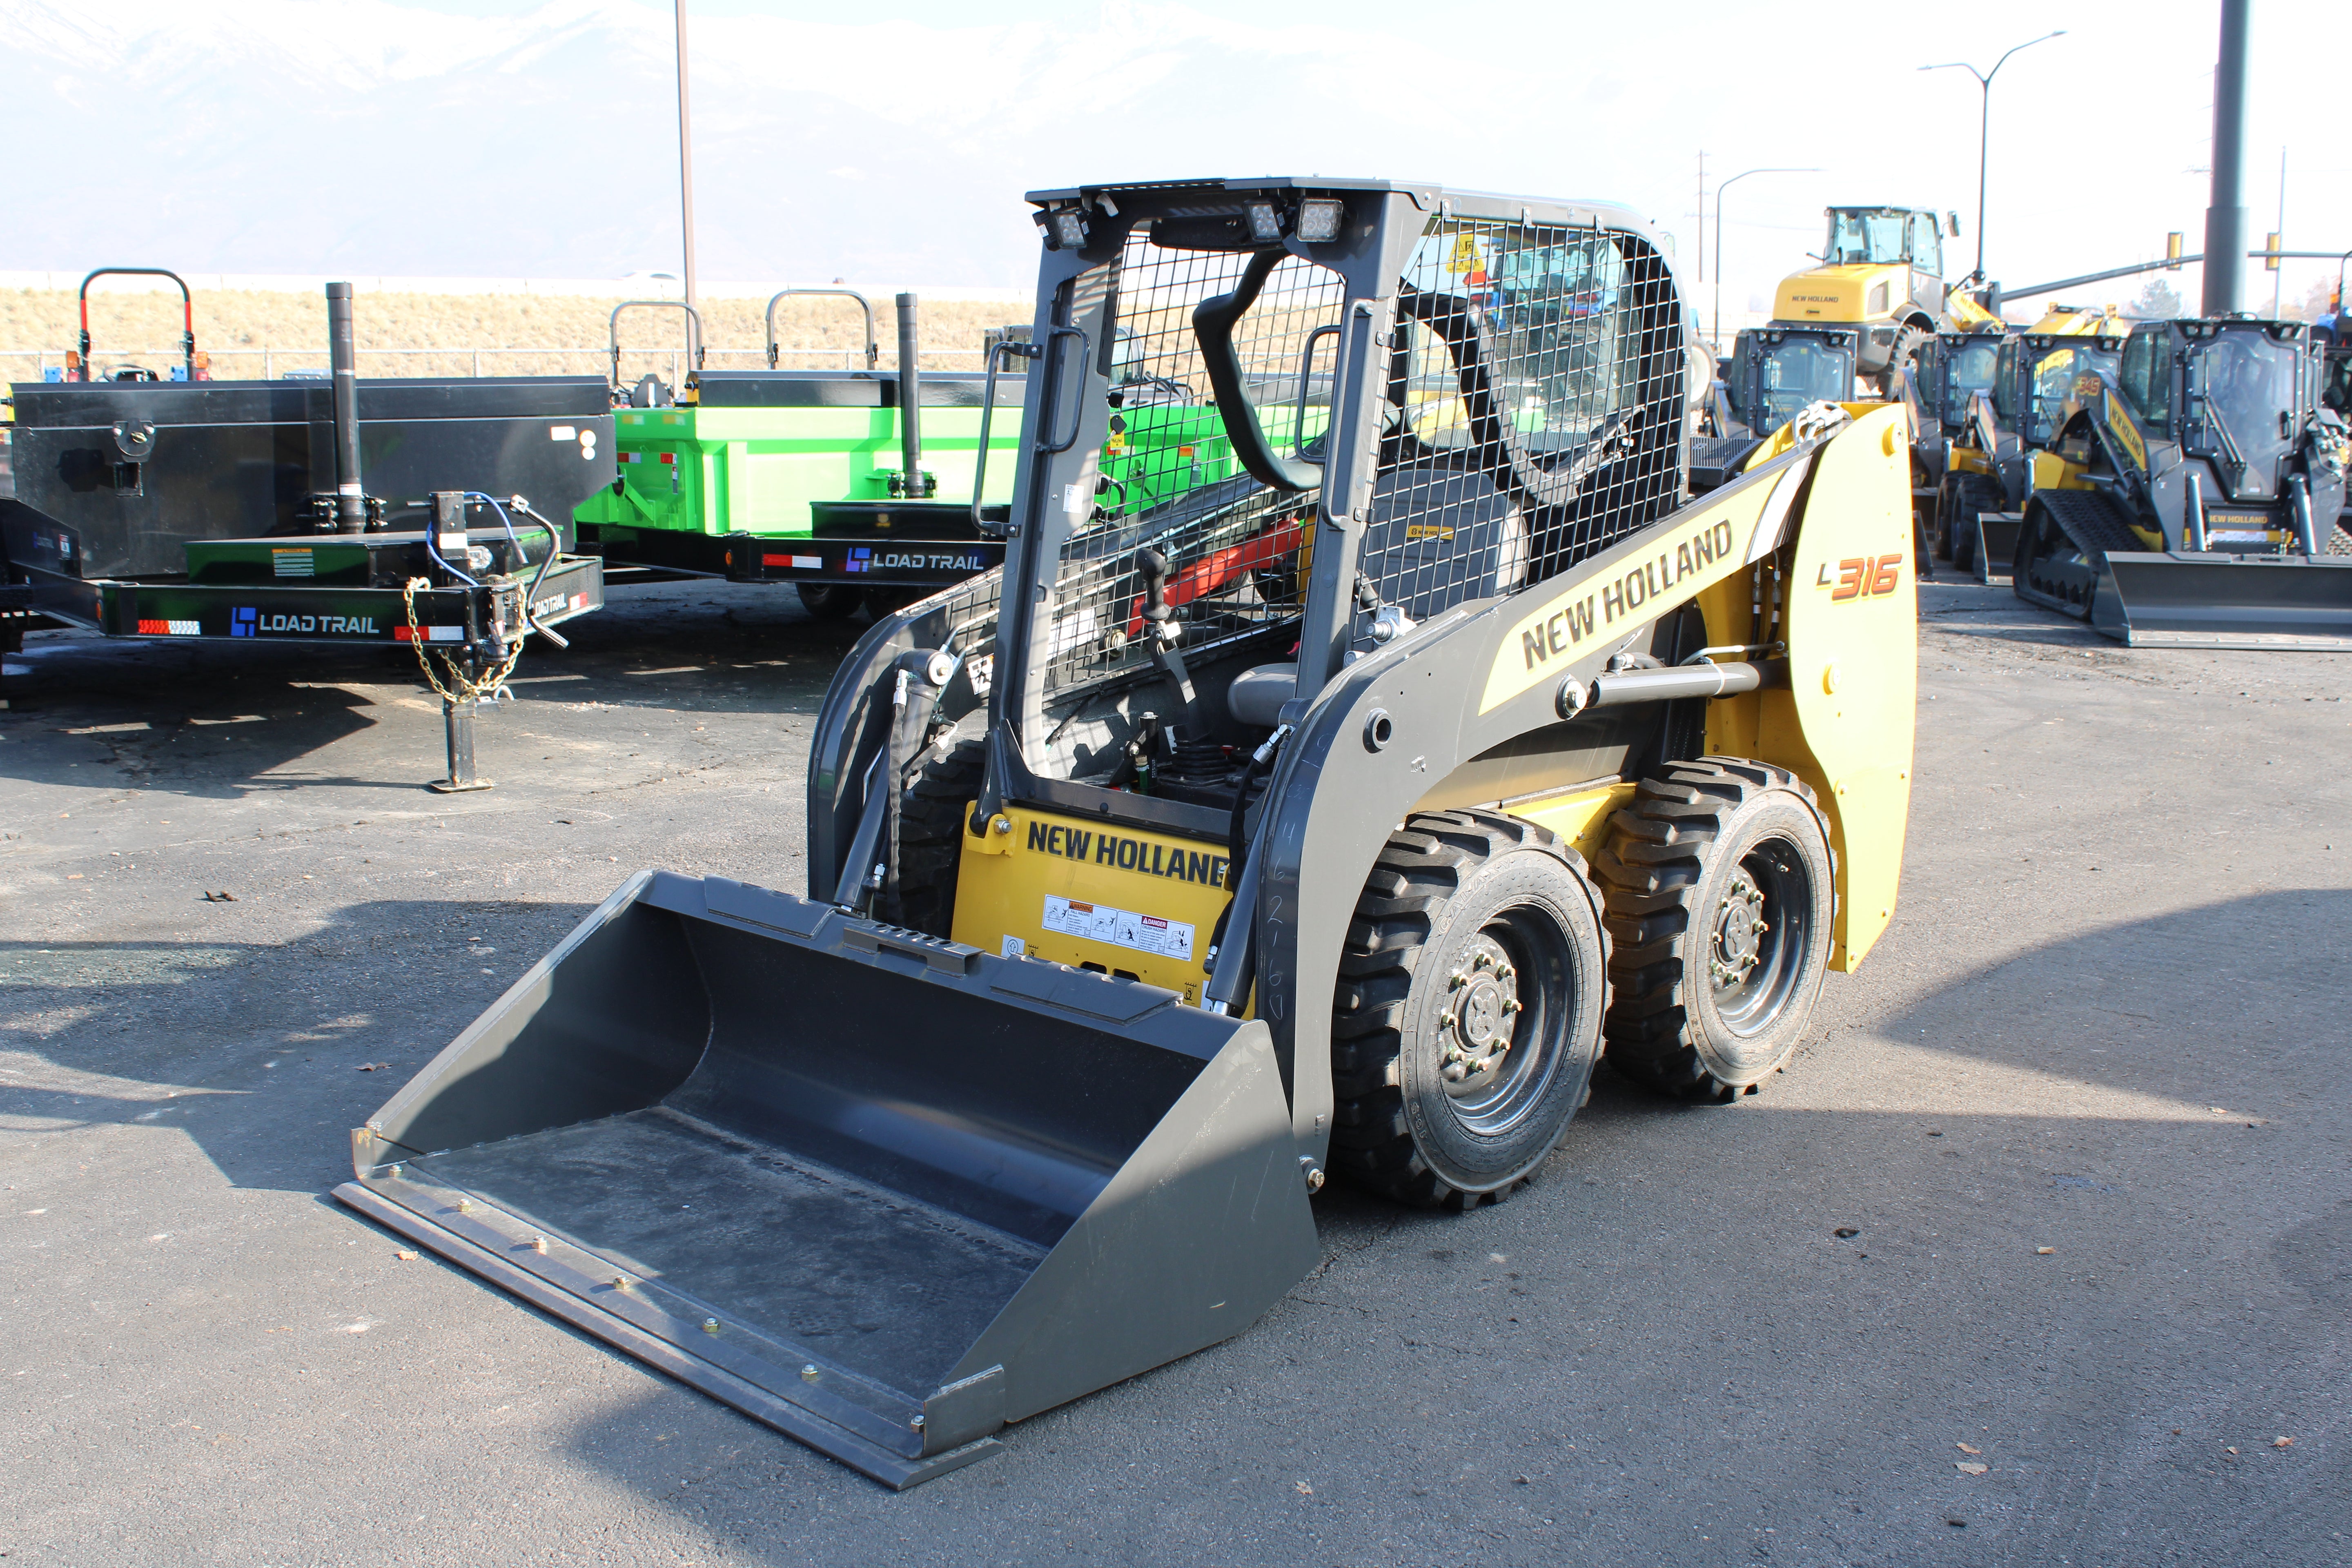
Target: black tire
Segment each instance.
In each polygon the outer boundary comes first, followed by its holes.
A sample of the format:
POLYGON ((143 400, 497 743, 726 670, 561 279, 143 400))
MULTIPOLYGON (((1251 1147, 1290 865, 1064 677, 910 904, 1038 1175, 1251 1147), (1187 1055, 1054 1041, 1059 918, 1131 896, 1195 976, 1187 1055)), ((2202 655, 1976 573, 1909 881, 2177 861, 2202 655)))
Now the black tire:
POLYGON ((877 587, 866 590, 864 596, 866 609, 872 619, 877 622, 886 619, 927 595, 931 590, 920 588, 877 587))
POLYGON ((1457 811, 1416 815, 1388 841, 1360 897, 1343 952, 1335 1005, 1333 1065, 1337 1106, 1329 1161, 1334 1173, 1406 1205, 1465 1210, 1508 1194, 1553 1149, 1589 1093, 1606 999, 1608 948, 1600 897, 1580 858, 1544 828, 1496 812, 1457 811))
POLYGON ((956 741, 945 753, 931 750, 919 773, 900 800, 894 923, 942 938, 950 935, 962 840, 971 806, 980 795, 984 769, 984 742, 975 737, 956 741))
POLYGON ((1933 553, 1940 560, 1954 561, 1954 530, 1958 512, 1961 475, 1948 473, 1939 485, 1935 508, 1935 525, 1931 532, 1933 553))
POLYGON ((1956 489, 1955 501, 1959 510, 1953 521, 1950 557, 1958 572, 1972 573, 1976 568, 1979 538, 1978 513, 1984 511, 1996 511, 2003 509, 2004 498, 1997 485, 1987 476, 1963 473, 1956 489))
POLYGON ((2352 556, 2352 531, 2348 531, 2339 522, 2327 530, 2323 544, 2323 553, 2331 556, 2352 556))
POLYGON ((812 617, 822 620, 835 620, 845 618, 855 613, 861 605, 864 595, 862 591, 850 585, 833 584, 798 583, 795 586, 802 606, 812 617))
POLYGON ((1910 363, 1929 334, 1916 325, 1906 323, 1898 330, 1890 348, 1888 363, 1878 377, 1882 396, 1888 401, 1900 401, 1902 396, 1902 371, 1910 363))
POLYGON ((1784 1066, 1807 1028, 1826 965, 1831 938, 1833 863, 1822 815, 1808 786, 1785 769, 1736 758, 1675 763, 1638 785, 1633 798, 1612 818, 1610 840, 1595 859, 1596 876, 1607 897, 1612 952, 1612 1004, 1604 1028, 1609 1062, 1626 1076, 1675 1097, 1729 1103, 1784 1066))

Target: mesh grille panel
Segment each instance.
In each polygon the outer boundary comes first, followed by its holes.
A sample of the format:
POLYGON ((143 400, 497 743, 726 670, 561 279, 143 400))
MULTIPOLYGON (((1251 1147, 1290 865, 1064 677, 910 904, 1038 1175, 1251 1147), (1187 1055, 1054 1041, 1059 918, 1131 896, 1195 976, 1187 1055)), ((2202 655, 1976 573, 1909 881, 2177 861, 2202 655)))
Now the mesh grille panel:
MULTIPOLYGON (((1090 526, 1066 545, 1057 575, 1051 628, 1044 628, 1047 693, 1087 685, 1150 663, 1150 648, 1139 619, 1145 584, 1136 566, 1146 547, 1167 557, 1170 601, 1181 605, 1187 647, 1297 614, 1297 520, 1312 504, 1312 495, 1277 494, 1246 476, 1225 434, 1192 321, 1197 304, 1237 289, 1253 253, 1168 248, 1139 225, 1117 262, 1110 434, 1099 458, 1107 487, 1090 526)), ((1312 364, 1302 363, 1316 329, 1339 322, 1345 290, 1337 273, 1286 256, 1274 268, 1233 335, 1245 389, 1278 451, 1317 450, 1329 414, 1332 334, 1318 339, 1312 364)))
POLYGON ((1397 344, 1388 373, 1389 425, 1359 566, 1383 600, 1419 620, 1464 601, 1502 594, 1563 571, 1670 510, 1679 492, 1678 433, 1683 355, 1671 282, 1645 245, 1623 236, 1495 221, 1434 219, 1411 258, 1401 288, 1397 344))

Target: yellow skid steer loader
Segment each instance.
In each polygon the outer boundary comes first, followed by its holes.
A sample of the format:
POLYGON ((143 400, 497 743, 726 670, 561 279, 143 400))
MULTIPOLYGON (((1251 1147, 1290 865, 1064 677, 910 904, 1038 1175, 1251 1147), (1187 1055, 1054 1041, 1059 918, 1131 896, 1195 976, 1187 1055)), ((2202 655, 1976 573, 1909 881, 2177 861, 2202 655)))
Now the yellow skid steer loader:
POLYGON ((1907 423, 1901 405, 1811 405, 1717 489, 1687 497, 1685 315, 1668 253, 1628 211, 1370 181, 1263 179, 1087 187, 1032 195, 1043 250, 1032 332, 991 353, 1028 362, 1009 563, 877 623, 834 679, 811 759, 806 892, 651 870, 633 878, 360 1130, 342 1201, 531 1303, 894 1487, 982 1458, 1003 1426, 1241 1332, 1318 1262, 1310 1197, 1331 1173, 1412 1205, 1474 1209, 1536 1173, 1585 1101, 1597 1059, 1668 1094, 1734 1102, 1790 1061, 1827 970, 1852 970, 1891 918, 1906 816, 1916 681, 1907 423), (1125 429, 1171 405, 1202 413, 1199 482, 1154 506, 1128 506, 1125 429))

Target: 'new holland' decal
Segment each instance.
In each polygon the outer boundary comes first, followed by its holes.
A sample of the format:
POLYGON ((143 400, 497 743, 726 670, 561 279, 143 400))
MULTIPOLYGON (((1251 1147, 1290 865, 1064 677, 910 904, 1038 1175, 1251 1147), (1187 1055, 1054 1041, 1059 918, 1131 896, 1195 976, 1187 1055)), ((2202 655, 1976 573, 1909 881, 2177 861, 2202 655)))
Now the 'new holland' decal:
POLYGON ((1586 563, 1511 628, 1496 656, 1478 710, 1488 712, 1556 675, 1602 643, 1616 643, 1778 547, 1794 496, 1810 464, 1809 457, 1785 468, 1777 479, 1763 480, 1689 510, 1688 520, 1667 530, 1660 542, 1641 549, 1633 541, 1586 563))

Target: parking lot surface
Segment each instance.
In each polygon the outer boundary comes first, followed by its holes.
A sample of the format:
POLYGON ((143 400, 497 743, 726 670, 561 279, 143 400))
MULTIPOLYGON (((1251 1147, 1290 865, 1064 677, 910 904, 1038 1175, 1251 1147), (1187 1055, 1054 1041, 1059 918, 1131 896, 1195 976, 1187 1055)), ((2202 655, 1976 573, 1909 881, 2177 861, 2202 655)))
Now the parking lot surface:
POLYGON ((2352 702, 2334 657, 2129 650, 1975 586, 1923 590, 1918 758, 1901 907, 1860 974, 1830 977, 1807 1046, 1760 1094, 1729 1108, 1667 1104, 1606 1079, 1535 1184, 1469 1216, 1403 1212, 1339 1188, 1318 1197, 1323 1266, 1239 1339, 1012 1428, 999 1458, 897 1496, 398 1242, 322 1195, 349 1172, 348 1133, 634 868, 653 865, 801 889, 804 748, 830 673, 858 628, 808 620, 783 592, 700 584, 621 592, 562 655, 534 652, 478 740, 488 793, 441 797, 438 709, 409 669, 373 656, 35 637, 8 664, 0 742, 0 1552, 10 1564, 606 1563, 2317 1563, 2352 1560, 2352 702))

